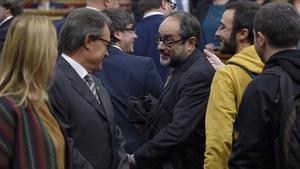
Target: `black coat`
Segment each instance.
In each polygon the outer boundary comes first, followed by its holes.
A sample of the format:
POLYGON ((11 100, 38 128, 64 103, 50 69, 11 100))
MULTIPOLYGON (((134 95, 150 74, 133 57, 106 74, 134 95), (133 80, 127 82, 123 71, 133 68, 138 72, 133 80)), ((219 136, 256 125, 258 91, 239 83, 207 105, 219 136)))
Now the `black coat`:
POLYGON ((285 109, 289 98, 293 95, 300 92, 300 51, 296 50, 288 50, 279 52, 272 56, 266 64, 262 73, 256 77, 249 85, 245 91, 238 113, 236 121, 234 125, 234 137, 232 155, 229 164, 229 169, 275 169, 279 158, 276 146, 276 140, 279 136, 280 120, 285 109), (280 78, 284 78, 281 82, 280 78))
POLYGON ((200 169, 203 165, 205 137, 205 115, 211 82, 215 71, 205 58, 204 54, 200 50, 196 49, 188 59, 176 67, 168 84, 164 89, 160 98, 152 113, 147 121, 147 137, 148 141, 143 145, 134 153, 137 164, 140 168, 153 168, 157 169, 163 162, 172 161, 175 169, 200 169))

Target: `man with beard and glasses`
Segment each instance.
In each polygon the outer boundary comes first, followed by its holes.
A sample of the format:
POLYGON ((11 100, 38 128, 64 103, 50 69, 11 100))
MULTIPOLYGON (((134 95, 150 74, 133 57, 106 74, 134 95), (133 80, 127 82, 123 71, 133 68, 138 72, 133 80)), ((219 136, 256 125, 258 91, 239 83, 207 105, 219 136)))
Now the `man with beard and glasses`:
POLYGON ((300 93, 300 51, 296 49, 297 44, 300 34, 300 17, 295 8, 291 5, 287 3, 270 3, 261 7, 255 16, 253 26, 255 38, 254 37, 255 48, 259 56, 265 64, 263 72, 259 75, 250 83, 245 91, 236 121, 234 127, 234 139, 231 157, 229 161, 229 169, 299 169, 299 150, 295 144, 299 144, 299 139, 289 140, 295 137, 297 132, 292 132, 283 134, 282 130, 285 129, 292 131, 291 128, 299 129, 298 117, 291 118, 293 113, 286 111, 289 106, 294 96, 300 93), (290 113, 288 124, 281 126, 287 115, 286 113, 290 113), (289 126, 291 129, 284 128, 289 126), (288 167, 286 166, 285 162, 287 162, 288 167), (281 133, 283 137, 281 141, 281 133))
POLYGON ((161 24, 159 28, 157 40, 161 64, 171 66, 165 86, 156 106, 154 104, 146 122, 146 136, 147 142, 137 149, 130 159, 132 163, 136 162, 137 167, 143 169, 201 169, 203 165, 205 142, 205 114, 211 82, 215 71, 206 59, 204 54, 197 48, 197 44, 200 38, 200 25, 198 19, 186 12, 175 12, 168 15, 161 24))
POLYGON ((232 57, 223 68, 219 69, 216 73, 213 80, 206 113, 206 146, 204 166, 205 169, 227 169, 228 167, 227 163, 230 156, 232 141, 233 126, 244 91, 248 84, 252 79, 252 74, 257 74, 262 71, 263 65, 254 49, 253 42, 254 37, 252 27, 253 18, 260 7, 253 2, 245 1, 241 1, 228 4, 222 17, 220 25, 216 33, 217 38, 220 40, 221 44, 220 53, 229 54, 233 55, 232 57))

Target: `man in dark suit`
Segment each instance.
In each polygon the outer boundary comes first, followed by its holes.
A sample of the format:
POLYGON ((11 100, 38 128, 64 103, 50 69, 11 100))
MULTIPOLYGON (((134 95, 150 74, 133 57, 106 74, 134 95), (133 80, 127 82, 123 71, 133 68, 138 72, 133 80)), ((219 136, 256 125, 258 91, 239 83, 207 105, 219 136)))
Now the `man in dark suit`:
POLYGON ((136 37, 136 35, 133 29, 133 19, 127 12, 119 9, 105 9, 103 12, 110 18, 111 22, 110 28, 111 32, 111 40, 113 45, 108 49, 109 57, 105 58, 103 65, 103 70, 97 71, 95 75, 100 78, 112 98, 112 102, 115 109, 115 120, 122 132, 126 140, 125 148, 128 153, 132 153, 143 143, 144 139, 142 134, 134 125, 129 122, 127 112, 127 101, 130 96, 138 96, 146 94, 144 93, 149 93, 158 98, 160 95, 163 84, 161 78, 156 69, 152 58, 143 57, 134 55, 127 54, 133 52, 133 42, 136 37))
POLYGON ((0 51, 2 50, 6 36, 7 32, 12 21, 14 17, 22 13, 22 9, 19 3, 20 2, 18 2, 14 0, 0 0, 0 51))
POLYGON ((175 12, 168 15, 161 24, 159 28, 159 35, 157 39, 160 56, 161 64, 170 66, 171 68, 163 91, 156 105, 154 105, 153 110, 150 114, 146 122, 147 142, 140 147, 134 154, 130 156, 130 162, 140 168, 145 169, 157 169, 161 168, 168 169, 199 169, 203 168, 204 153, 205 147, 205 115, 210 87, 215 70, 206 59, 203 53, 196 47, 200 37, 200 25, 197 19, 189 13, 183 12, 175 12))
POLYGON ((59 46, 62 50, 62 56, 60 57, 56 66, 55 81, 49 93, 53 106, 59 119, 65 128, 67 134, 70 139, 73 159, 72 160, 73 168, 78 169, 84 168, 93 169, 128 169, 127 156, 122 145, 120 132, 113 120, 113 110, 108 93, 103 86, 100 80, 90 74, 98 70, 102 67, 102 61, 107 53, 107 49, 110 43, 110 32, 108 26, 108 19, 103 13, 93 10, 85 8, 79 8, 71 12, 65 20, 60 37, 59 46))

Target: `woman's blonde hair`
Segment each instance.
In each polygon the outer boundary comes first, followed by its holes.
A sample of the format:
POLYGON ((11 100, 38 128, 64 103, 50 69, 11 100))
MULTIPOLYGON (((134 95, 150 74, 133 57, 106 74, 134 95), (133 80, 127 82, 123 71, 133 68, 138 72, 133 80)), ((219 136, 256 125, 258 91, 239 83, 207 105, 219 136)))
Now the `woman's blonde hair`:
POLYGON ((25 16, 19 16, 14 19, 9 29, 0 58, 0 96, 15 96, 20 97, 19 105, 27 106, 27 99, 30 91, 35 91, 38 95, 40 100, 47 99, 47 90, 53 78, 54 72, 54 66, 56 62, 57 52, 57 38, 55 29, 52 23, 44 16, 32 16, 29 15, 25 16))

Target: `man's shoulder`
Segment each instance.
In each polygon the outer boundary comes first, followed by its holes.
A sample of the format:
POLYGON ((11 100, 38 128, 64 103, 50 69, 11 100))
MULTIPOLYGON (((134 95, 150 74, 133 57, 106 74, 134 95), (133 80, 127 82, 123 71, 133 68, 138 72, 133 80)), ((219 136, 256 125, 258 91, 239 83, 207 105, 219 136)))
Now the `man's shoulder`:
POLYGON ((164 18, 163 16, 157 15, 158 16, 154 15, 155 16, 150 16, 142 19, 136 26, 136 30, 140 30, 142 31, 144 29, 148 29, 146 30, 152 29, 156 29, 158 30, 159 25, 160 25, 164 18))
POLYGON ((250 93, 253 94, 259 94, 272 95, 276 94, 278 91, 280 80, 280 76, 282 76, 278 73, 273 72, 273 70, 266 70, 264 71, 253 79, 249 84, 246 91, 245 90, 245 95, 250 93))
POLYGON ((215 70, 210 64, 204 57, 205 56, 200 55, 199 57, 198 55, 191 65, 184 71, 182 73, 180 80, 183 83, 189 82, 194 83, 207 83, 207 82, 211 83, 212 80, 215 72, 215 70))
POLYGON ((190 66, 189 71, 203 73, 208 74, 206 73, 213 75, 215 71, 215 70, 212 66, 208 61, 202 52, 199 52, 197 55, 195 60, 193 64, 190 66))
POLYGON ((153 59, 149 57, 142 56, 130 54, 126 54, 127 59, 130 61, 138 63, 145 64, 151 62, 153 62, 153 59))

